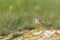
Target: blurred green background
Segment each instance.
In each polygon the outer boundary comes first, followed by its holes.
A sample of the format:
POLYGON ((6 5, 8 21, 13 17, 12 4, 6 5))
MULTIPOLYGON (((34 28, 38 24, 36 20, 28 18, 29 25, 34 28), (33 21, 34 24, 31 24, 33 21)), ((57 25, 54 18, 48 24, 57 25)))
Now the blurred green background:
POLYGON ((54 24, 55 26, 53 27, 60 27, 60 0, 0 0, 0 34, 2 34, 8 32, 15 32, 19 30, 24 28, 25 27, 35 27, 34 20, 34 18, 37 14, 45 25, 47 23, 47 20, 50 24, 54 24))

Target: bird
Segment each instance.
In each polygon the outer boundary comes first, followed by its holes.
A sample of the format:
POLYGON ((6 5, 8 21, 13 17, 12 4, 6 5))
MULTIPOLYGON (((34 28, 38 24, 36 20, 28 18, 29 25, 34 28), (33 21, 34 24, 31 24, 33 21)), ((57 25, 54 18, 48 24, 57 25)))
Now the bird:
POLYGON ((42 26, 42 22, 37 15, 35 18, 35 24, 40 27, 42 26))
POLYGON ((42 22, 37 15, 35 18, 35 24, 36 24, 38 28, 38 33, 41 27, 42 29, 42 22))

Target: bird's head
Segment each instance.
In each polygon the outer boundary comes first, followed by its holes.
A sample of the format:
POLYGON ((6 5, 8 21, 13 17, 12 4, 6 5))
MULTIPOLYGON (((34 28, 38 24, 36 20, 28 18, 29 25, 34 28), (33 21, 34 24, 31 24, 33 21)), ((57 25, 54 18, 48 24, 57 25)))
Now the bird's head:
POLYGON ((34 17, 37 19, 39 19, 39 16, 34 17))

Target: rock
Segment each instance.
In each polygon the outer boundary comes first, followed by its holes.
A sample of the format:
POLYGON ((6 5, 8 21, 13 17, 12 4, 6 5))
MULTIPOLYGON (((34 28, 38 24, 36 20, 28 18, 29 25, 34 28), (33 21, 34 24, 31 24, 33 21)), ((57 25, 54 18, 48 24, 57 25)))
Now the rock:
POLYGON ((56 31, 47 30, 44 32, 44 36, 42 37, 48 37, 52 36, 55 32, 56 31))
POLYGON ((31 34, 35 35, 39 35, 43 32, 41 31, 39 32, 34 32, 31 34))

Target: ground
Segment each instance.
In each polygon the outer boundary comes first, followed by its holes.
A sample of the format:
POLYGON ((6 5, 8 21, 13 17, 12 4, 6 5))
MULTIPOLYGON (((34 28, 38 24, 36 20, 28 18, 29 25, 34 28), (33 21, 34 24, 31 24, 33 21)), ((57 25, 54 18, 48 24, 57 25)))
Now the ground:
POLYGON ((0 40, 8 40, 6 39, 13 40, 60 40, 60 30, 56 30, 52 29, 54 30, 42 29, 40 27, 38 31, 38 28, 34 28, 36 29, 31 30, 24 34, 15 38, 9 39, 10 36, 6 35, 8 36, 4 36, 0 38, 0 40))

